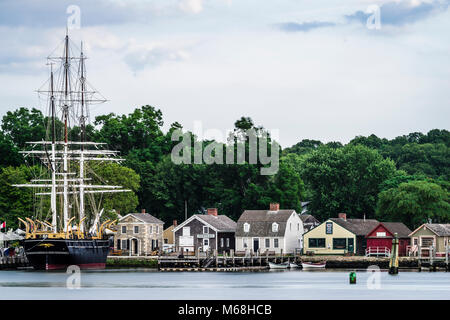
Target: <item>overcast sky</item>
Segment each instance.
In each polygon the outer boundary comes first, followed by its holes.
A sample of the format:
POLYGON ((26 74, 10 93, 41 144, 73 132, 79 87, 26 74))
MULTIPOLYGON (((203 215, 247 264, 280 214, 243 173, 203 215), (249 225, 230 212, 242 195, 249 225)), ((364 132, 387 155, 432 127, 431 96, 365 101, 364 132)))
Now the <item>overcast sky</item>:
POLYGON ((270 129, 278 129, 281 146, 287 147, 305 138, 347 142, 355 136, 373 134, 388 138, 416 131, 426 132, 434 128, 449 129, 450 107, 450 0, 375 1, 359 0, 127 0, 75 1, 56 0, 1 0, 0 6, 0 116, 21 106, 43 108, 35 92, 47 79, 46 58, 63 39, 70 5, 77 5, 81 10, 80 29, 69 30, 74 43, 85 42, 89 81, 110 101, 94 108, 93 115, 112 112, 120 114, 132 112, 135 107, 150 104, 164 111, 165 128, 177 120, 187 129, 192 129, 195 121, 201 121, 204 129, 228 130, 239 117, 250 116, 256 123, 270 129), (373 14, 366 11, 375 4, 380 7, 381 29, 367 28, 367 21, 373 14))

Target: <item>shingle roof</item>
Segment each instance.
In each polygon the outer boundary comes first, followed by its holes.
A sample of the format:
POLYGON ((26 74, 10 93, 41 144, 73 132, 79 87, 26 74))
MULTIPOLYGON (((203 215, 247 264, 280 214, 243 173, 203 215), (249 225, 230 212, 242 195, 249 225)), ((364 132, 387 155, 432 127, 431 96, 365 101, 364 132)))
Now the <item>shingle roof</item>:
POLYGON ((407 238, 411 232, 411 231, 407 226, 400 222, 382 222, 382 223, 392 234, 397 233, 399 238, 407 238))
POLYGON ((164 222, 155 217, 148 213, 131 213, 130 215, 134 216, 134 217, 143 221, 147 223, 164 223, 164 222))
POLYGON ((204 221, 209 224, 215 228, 219 231, 224 232, 234 232, 236 229, 236 222, 232 220, 232 219, 225 215, 216 215, 218 216, 210 215, 194 215, 198 218, 204 221))
POLYGON ((346 219, 346 220, 339 218, 332 218, 328 220, 330 220, 339 225, 358 236, 365 236, 376 227, 379 223, 380 222, 374 219, 346 219))
POLYGON ((299 215, 299 216, 303 223, 307 222, 314 223, 314 222, 318 223, 319 221, 313 216, 309 214, 303 214, 299 215))
POLYGON ((425 224, 425 226, 431 230, 439 236, 450 236, 450 224, 425 224))
POLYGON ((241 237, 253 237, 268 236, 273 237, 280 236, 284 236, 286 227, 286 223, 289 218, 296 211, 292 209, 287 210, 280 210, 276 211, 262 210, 245 210, 238 220, 236 230, 236 236, 241 237), (243 227, 245 222, 250 224, 250 228, 249 232, 244 232, 243 227), (272 232, 272 225, 275 221, 278 225, 278 232, 272 232))

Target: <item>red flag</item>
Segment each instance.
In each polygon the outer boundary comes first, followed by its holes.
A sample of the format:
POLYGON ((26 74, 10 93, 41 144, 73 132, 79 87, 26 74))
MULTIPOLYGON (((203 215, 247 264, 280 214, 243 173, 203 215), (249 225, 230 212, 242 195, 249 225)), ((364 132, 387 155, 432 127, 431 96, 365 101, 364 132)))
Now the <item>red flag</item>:
POLYGON ((0 229, 6 228, 6 222, 2 222, 4 223, 0 224, 0 229))

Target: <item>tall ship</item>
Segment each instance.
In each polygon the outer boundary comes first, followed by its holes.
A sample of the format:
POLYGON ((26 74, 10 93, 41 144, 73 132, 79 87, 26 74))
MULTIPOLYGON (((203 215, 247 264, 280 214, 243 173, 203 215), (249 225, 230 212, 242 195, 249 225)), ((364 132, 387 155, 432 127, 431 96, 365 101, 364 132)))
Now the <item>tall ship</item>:
POLYGON ((104 143, 88 142, 89 106, 107 101, 88 82, 86 76, 86 57, 83 52, 83 43, 78 47, 70 40, 67 31, 64 40, 47 59, 50 77, 38 91, 40 98, 44 97, 47 112, 46 123, 46 138, 41 141, 29 141, 27 150, 21 151, 27 161, 38 162, 41 169, 37 178, 26 184, 14 185, 23 188, 32 188, 34 199, 41 205, 35 205, 36 209, 32 218, 18 218, 25 228, 23 245, 27 259, 35 269, 44 270, 64 269, 71 265, 76 265, 83 269, 104 269, 110 245, 107 232, 116 221, 106 218, 102 207, 103 193, 130 192, 118 185, 109 185, 94 171, 109 162, 121 162, 117 151, 107 150, 104 143))

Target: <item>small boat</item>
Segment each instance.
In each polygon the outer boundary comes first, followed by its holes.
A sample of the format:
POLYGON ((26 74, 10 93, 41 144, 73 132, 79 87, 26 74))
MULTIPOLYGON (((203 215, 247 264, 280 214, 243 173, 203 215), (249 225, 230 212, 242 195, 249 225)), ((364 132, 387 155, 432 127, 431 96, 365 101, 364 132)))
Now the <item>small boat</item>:
POLYGON ((290 264, 286 263, 277 264, 269 262, 269 268, 272 269, 286 269, 290 266, 288 265, 290 264))
POLYGON ((300 266, 294 263, 289 263, 289 267, 292 268, 299 268, 300 266))
POLYGON ((325 268, 326 264, 326 261, 322 261, 322 262, 315 263, 311 262, 302 262, 302 265, 303 269, 308 268, 325 268))

